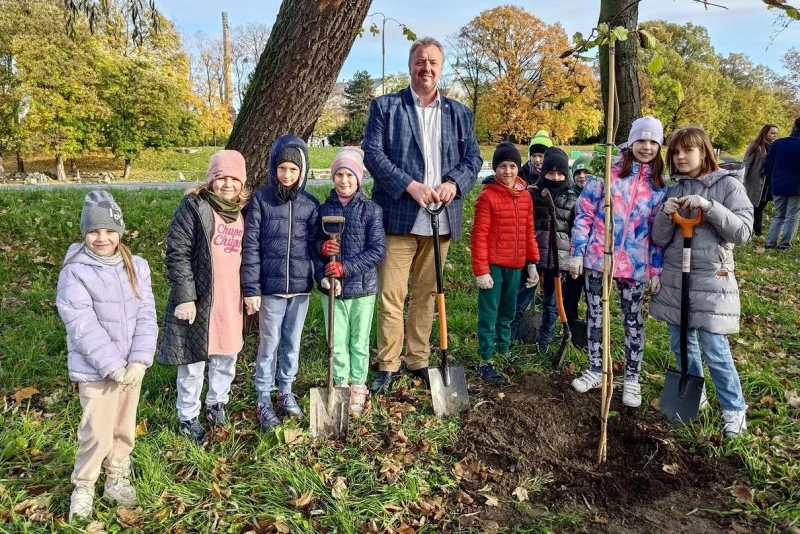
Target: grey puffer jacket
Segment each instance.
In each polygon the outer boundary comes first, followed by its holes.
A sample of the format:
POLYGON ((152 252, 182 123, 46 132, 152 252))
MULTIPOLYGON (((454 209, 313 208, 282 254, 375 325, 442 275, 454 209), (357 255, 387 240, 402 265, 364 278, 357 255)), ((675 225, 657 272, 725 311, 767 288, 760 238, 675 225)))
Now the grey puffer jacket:
POLYGON ((65 264, 59 275, 56 302, 56 307, 65 325, 67 334, 68 366, 70 379, 75 382, 88 382, 104 380, 109 374, 134 362, 151 367, 158 335, 154 297, 151 286, 151 274, 147 262, 141 257, 133 256, 133 263, 136 274, 138 299, 133 291, 123 264, 106 265, 88 256, 83 250, 83 243, 77 243, 70 246, 65 259, 65 264))
MULTIPOLYGON (((731 334, 739 332, 740 304, 738 285, 735 277, 733 251, 734 245, 746 243, 752 237, 753 207, 742 184, 726 170, 721 169, 696 179, 680 175, 672 176, 678 182, 670 187, 667 197, 680 197, 697 194, 712 201, 713 207, 705 214, 702 222, 694 229, 689 282, 689 297, 690 303, 689 328, 700 329, 719 334, 731 334)), ((661 275, 661 290, 653 298, 650 305, 650 315, 675 325, 680 325, 683 239, 681 229, 662 209, 657 213, 651 229, 651 239, 657 245, 663 247, 664 255, 663 271, 661 275)), ((684 216, 694 215, 681 211, 684 216)))

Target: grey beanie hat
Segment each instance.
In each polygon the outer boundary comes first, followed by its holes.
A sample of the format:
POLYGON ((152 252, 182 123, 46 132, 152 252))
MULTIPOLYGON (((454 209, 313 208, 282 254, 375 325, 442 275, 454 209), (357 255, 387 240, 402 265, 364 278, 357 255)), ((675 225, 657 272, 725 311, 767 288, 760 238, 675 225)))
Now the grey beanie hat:
POLYGON ((90 191, 86 196, 82 212, 80 226, 83 237, 90 232, 99 229, 106 229, 115 231, 122 236, 125 231, 125 225, 120 207, 114 200, 111 194, 104 190, 90 191))

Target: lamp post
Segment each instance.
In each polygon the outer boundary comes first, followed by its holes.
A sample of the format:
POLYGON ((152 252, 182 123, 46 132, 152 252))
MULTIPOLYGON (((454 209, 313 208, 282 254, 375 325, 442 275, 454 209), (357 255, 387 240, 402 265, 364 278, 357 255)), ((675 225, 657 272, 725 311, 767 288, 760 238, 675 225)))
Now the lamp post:
POLYGON ((416 39, 416 35, 404 24, 393 18, 387 16, 381 12, 375 12, 367 16, 372 17, 379 16, 381 19, 381 26, 380 30, 374 22, 370 27, 370 32, 374 35, 381 34, 382 46, 382 71, 381 82, 382 95, 385 94, 385 26, 387 21, 395 22, 398 26, 402 28, 404 34, 408 40, 413 41, 416 39))

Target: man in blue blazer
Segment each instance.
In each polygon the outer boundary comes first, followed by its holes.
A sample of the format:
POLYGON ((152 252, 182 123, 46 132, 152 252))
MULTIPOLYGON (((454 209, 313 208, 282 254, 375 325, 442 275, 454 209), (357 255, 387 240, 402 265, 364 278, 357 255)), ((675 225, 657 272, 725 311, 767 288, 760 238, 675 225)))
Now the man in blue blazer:
POLYGON ((387 392, 400 368, 404 336, 407 343, 405 362, 409 371, 427 384, 434 302, 436 290, 432 232, 429 214, 423 209, 428 205, 443 202, 448 207, 439 216, 442 256, 446 258, 449 242, 457 240, 461 233, 463 198, 474 187, 482 162, 474 130, 472 113, 465 105, 440 95, 438 85, 444 62, 444 52, 440 43, 432 38, 424 38, 412 44, 409 56, 410 86, 398 92, 376 98, 372 101, 364 139, 365 165, 374 179, 373 199, 383 210, 387 242, 386 260, 379 266, 378 355, 380 373, 370 388, 377 393, 387 392), (410 286, 411 292, 408 313, 407 332, 404 331, 404 304, 410 286))

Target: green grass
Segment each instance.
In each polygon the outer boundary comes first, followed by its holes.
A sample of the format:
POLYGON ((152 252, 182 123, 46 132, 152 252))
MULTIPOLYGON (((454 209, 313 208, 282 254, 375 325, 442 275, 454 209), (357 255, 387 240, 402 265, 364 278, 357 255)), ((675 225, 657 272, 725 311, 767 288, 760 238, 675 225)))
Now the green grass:
MULTIPOLYGON (((459 430, 459 418, 436 419, 424 394, 411 401, 373 402, 373 414, 354 426, 346 444, 311 444, 307 427, 290 423, 277 434, 261 435, 254 420, 253 362, 256 340, 250 336, 242 354, 229 408, 235 429, 204 450, 178 436, 175 409, 175 369, 156 365, 146 373, 138 419, 147 423, 133 453, 134 477, 143 510, 139 516, 97 502, 94 515, 111 532, 229 532, 268 531, 270 524, 294 532, 330 531, 355 533, 363 528, 396 529, 420 520, 410 510, 413 503, 445 508, 441 519, 428 517, 418 533, 456 529, 458 484, 449 470, 456 459, 448 451, 459 430), (342 499, 333 498, 330 487, 341 476, 347 488, 342 499), (300 507, 296 499, 310 492, 312 502, 300 507), (294 430, 301 429, 300 443, 291 443, 294 430), (409 439, 400 447, 399 431, 409 439)), ((22 192, 3 190, 0 194, 0 389, 5 404, 0 413, 0 532, 80 532, 64 523, 69 505, 70 477, 76 447, 75 432, 80 416, 79 399, 67 376, 64 330, 54 306, 57 277, 67 246, 80 238, 78 225, 84 192, 67 190, 22 192), (13 394, 30 385, 40 392, 31 399, 16 402, 13 394)), ((787 403, 786 392, 800 389, 800 278, 800 253, 763 251, 763 239, 736 249, 744 318, 741 335, 730 337, 750 411, 751 435, 719 444, 720 412, 709 380, 712 408, 696 425, 676 431, 676 439, 699 454, 739 458, 755 492, 754 501, 729 510, 740 524, 759 517, 768 530, 781 531, 800 520, 800 411, 787 403)), ((163 313, 168 292, 163 260, 165 227, 182 194, 178 191, 114 191, 125 214, 130 248, 150 261, 158 310, 163 313)), ((446 268, 450 354, 466 364, 470 380, 476 380, 476 298, 466 239, 451 247, 446 268)), ((304 332, 298 388, 308 409, 307 389, 322 379, 326 362, 321 308, 318 296, 314 294, 304 332)), ((667 330, 664 324, 648 318, 643 383, 646 401, 660 394, 664 368, 672 362, 667 330)), ((551 510, 530 532, 591 530, 591 519, 573 510, 551 510)), ((521 481, 533 495, 547 491, 548 479, 521 481)), ((622 324, 614 320, 615 359, 622 358, 622 324)), ((535 359, 523 369, 546 372, 544 359, 535 359)), ((569 362, 585 366, 585 357, 571 349, 569 362)), ((464 228, 470 228, 473 214, 468 209, 464 228)), ((313 190, 321 198, 327 189, 313 190)))

